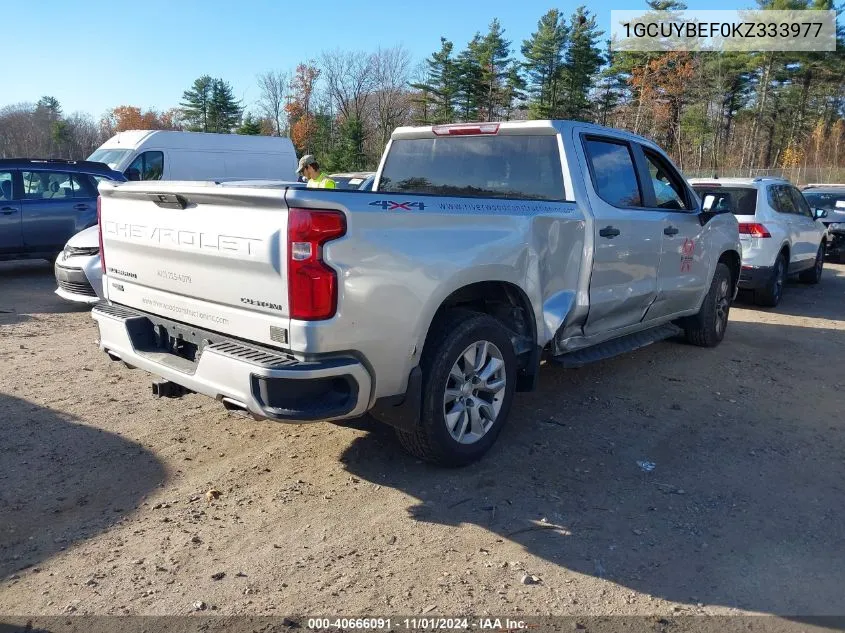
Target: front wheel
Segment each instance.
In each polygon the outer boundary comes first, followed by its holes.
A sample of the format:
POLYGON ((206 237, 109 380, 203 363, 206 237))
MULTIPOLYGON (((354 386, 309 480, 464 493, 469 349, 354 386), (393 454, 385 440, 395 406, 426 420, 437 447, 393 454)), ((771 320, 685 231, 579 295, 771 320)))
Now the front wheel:
POLYGON ((703 347, 714 347, 720 343, 724 337, 726 331, 732 297, 732 278, 730 270, 726 264, 718 262, 710 287, 698 314, 686 321, 684 328, 687 340, 692 344, 703 347))
POLYGON ((487 315, 464 310, 455 310, 434 326, 426 343, 421 360, 422 380, 422 406, 419 425, 413 432, 397 431, 399 441, 408 452, 423 460, 447 466, 462 466, 480 459, 492 446, 506 421, 514 394, 516 378, 516 356, 507 330, 500 322, 487 315))
POLYGON ((822 276, 826 246, 824 241, 822 241, 817 253, 813 268, 802 272, 799 275, 799 279, 802 283, 811 284, 818 284, 822 276))

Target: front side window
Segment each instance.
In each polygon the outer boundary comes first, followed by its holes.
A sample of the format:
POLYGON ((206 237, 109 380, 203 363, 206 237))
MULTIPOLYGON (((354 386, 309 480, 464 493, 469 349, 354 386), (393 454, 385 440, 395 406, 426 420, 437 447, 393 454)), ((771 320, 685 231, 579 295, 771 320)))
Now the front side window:
POLYGON ((657 154, 648 149, 643 148, 652 182, 656 199, 656 206, 663 209, 672 210, 688 210, 690 206, 687 201, 686 192, 679 175, 657 154))
POLYGON ((798 214, 814 219, 814 215, 807 202, 804 198, 799 190, 793 186, 789 186, 788 190, 798 214))
POLYGON ((797 214, 798 211, 792 198, 789 192, 789 188, 782 185, 775 185, 770 187, 770 203, 773 208, 780 213, 793 214, 797 214))
POLYGON ((601 140, 593 138, 587 138, 584 143, 596 193, 606 202, 617 207, 629 208, 642 207, 642 197, 634 165, 634 160, 629 147, 627 143, 601 140))
POLYGON ((163 153, 159 151, 148 151, 141 154, 135 159, 125 171, 127 179, 136 181, 141 180, 158 180, 162 179, 164 162, 163 153))
POLYGON ((393 140, 379 184, 379 192, 414 193, 470 197, 560 201, 565 199, 561 164, 556 136, 489 135, 485 136, 463 136, 393 140))
POLYGON ((60 200, 74 197, 73 190, 72 175, 68 173, 41 171, 22 171, 23 185, 23 199, 28 200, 60 200))

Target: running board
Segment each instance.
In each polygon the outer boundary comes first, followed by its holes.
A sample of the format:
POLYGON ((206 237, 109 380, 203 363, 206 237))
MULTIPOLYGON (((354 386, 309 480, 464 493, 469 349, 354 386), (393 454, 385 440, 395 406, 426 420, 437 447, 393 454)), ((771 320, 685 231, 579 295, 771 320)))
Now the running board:
POLYGON ((684 330, 670 323, 664 325, 614 339, 579 350, 554 357, 553 360, 568 368, 575 368, 630 352, 657 342, 682 334, 684 330))

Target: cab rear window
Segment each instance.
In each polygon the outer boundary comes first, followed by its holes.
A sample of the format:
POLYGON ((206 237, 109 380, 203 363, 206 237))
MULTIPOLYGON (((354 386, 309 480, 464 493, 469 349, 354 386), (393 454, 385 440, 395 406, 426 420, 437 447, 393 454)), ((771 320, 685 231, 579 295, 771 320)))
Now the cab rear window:
POLYGON ((729 187, 704 187, 693 185, 693 188, 702 201, 704 210, 727 212, 731 212, 736 215, 751 216, 756 215, 757 197, 757 188, 729 187))
POLYGON ((432 194, 446 196, 558 201, 566 200, 557 140, 555 135, 522 136, 512 135, 460 136, 439 138, 397 139, 392 142, 378 188, 384 192, 432 194))

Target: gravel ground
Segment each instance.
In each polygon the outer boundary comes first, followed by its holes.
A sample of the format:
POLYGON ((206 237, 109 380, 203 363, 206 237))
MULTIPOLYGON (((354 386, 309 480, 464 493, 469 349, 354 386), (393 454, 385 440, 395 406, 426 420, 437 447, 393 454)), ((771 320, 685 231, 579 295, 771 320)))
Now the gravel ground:
POLYGON ((741 303, 734 308, 725 342, 713 351, 670 341, 579 370, 544 367, 538 392, 518 395, 507 427, 485 460, 462 470, 442 470, 403 455, 390 431, 365 418, 352 424, 281 425, 234 416, 209 399, 195 395, 176 400, 155 400, 148 375, 109 361, 96 347, 96 328, 88 313, 55 297, 51 266, 43 262, 0 263, 0 613, 10 616, 76 614, 188 614, 194 612, 260 615, 511 614, 516 615, 845 614, 845 513, 845 452, 841 358, 845 353, 845 266, 828 265, 820 286, 790 284, 778 309, 763 310, 741 303))

